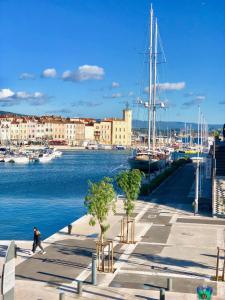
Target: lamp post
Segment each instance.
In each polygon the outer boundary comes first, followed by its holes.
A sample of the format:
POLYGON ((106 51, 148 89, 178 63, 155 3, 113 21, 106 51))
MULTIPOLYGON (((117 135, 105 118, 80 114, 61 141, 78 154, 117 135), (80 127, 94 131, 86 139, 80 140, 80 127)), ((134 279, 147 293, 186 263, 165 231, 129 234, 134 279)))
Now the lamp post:
POLYGON ((198 146, 197 164, 196 168, 195 183, 195 214, 198 213, 199 197, 199 131, 200 115, 200 105, 198 108, 198 136, 197 140, 198 146))

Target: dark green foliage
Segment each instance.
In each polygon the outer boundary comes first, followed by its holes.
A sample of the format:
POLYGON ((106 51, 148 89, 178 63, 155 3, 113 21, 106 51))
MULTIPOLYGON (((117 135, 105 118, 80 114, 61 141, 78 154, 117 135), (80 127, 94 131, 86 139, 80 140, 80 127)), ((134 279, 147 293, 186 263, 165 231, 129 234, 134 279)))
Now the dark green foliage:
POLYGON ((88 192, 85 198, 84 204, 87 208, 88 212, 91 216, 89 224, 93 226, 98 222, 101 230, 101 234, 100 239, 103 243, 104 233, 109 229, 110 225, 106 224, 108 215, 111 209, 115 214, 115 209, 116 199, 114 190, 111 178, 105 177, 100 181, 96 183, 89 182, 89 187, 88 192))
POLYGON ((134 202, 137 198, 139 194, 143 175, 144 175, 141 171, 137 169, 132 169, 134 170, 129 170, 121 172, 116 178, 116 181, 119 187, 123 192, 125 194, 124 207, 125 212, 127 216, 131 216, 132 213, 135 207, 134 202))
POLYGON ((165 169, 165 171, 160 174, 151 181, 150 184, 145 183, 145 184, 142 185, 140 193, 142 194, 140 195, 147 195, 153 191, 156 188, 167 178, 176 170, 181 166, 191 161, 190 158, 183 158, 178 160, 177 160, 172 163, 169 168, 165 169))

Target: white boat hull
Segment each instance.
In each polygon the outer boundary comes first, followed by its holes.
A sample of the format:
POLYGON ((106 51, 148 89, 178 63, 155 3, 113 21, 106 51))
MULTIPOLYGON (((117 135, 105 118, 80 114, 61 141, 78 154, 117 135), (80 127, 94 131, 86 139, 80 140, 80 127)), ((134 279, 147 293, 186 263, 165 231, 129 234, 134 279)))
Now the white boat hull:
POLYGON ((14 157, 13 159, 15 163, 17 163, 24 164, 29 163, 29 158, 24 156, 25 157, 14 157))
POLYGON ((47 156, 39 157, 39 162, 41 163, 45 163, 50 162, 53 158, 53 156, 49 155, 47 156))
POLYGON ((14 162, 14 157, 4 157, 4 162, 8 163, 9 162, 14 162))

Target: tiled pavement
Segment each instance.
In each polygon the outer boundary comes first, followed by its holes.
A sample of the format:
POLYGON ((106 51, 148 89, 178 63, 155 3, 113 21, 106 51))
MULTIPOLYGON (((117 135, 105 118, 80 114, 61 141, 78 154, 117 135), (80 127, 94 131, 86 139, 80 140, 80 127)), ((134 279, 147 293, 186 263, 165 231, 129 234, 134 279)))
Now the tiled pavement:
MULTIPOLYGON (((110 236, 114 241, 115 246, 116 270, 114 274, 98 274, 98 287, 89 286, 90 276, 90 268, 91 254, 95 248, 95 241, 89 236, 98 234, 98 228, 93 228, 85 235, 85 225, 87 229, 88 219, 83 219, 83 223, 74 228, 74 236, 69 238, 65 235, 59 236, 48 243, 46 256, 42 256, 38 254, 19 265, 16 271, 17 279, 30 285, 34 282, 40 282, 42 289, 40 293, 50 287, 57 291, 66 289, 68 300, 71 296, 75 297, 74 280, 81 279, 86 282, 85 288, 90 292, 84 294, 86 298, 99 299, 147 299, 158 299, 159 288, 166 287, 168 278, 172 278, 173 298, 168 291, 168 299, 177 300, 182 293, 188 293, 183 299, 194 299, 195 288, 200 284, 208 284, 214 288, 214 295, 219 294, 225 298, 222 294, 225 289, 223 285, 210 281, 210 277, 215 275, 216 255, 216 246, 224 247, 223 238, 224 223, 210 218, 197 216, 194 218, 191 212, 186 210, 191 207, 192 198, 188 197, 189 189, 192 185, 191 166, 187 166, 176 174, 176 186, 172 177, 161 188, 152 195, 153 200, 159 203, 137 202, 135 216, 136 222, 136 245, 119 244, 119 222, 122 216, 122 209, 118 210, 117 215, 110 217, 111 228, 110 236), (185 176, 189 176, 184 189, 181 186, 185 176), (138 291, 139 298, 132 294, 134 290, 138 291), (118 295, 113 298, 112 293, 116 291, 118 295), (97 293, 95 296, 91 296, 90 291, 97 293), (159 204, 163 199, 163 205, 159 204), (98 289, 101 289, 100 297, 98 289)), ((29 294, 28 300, 35 299, 29 294)), ((42 299, 49 299, 42 295, 42 299)))

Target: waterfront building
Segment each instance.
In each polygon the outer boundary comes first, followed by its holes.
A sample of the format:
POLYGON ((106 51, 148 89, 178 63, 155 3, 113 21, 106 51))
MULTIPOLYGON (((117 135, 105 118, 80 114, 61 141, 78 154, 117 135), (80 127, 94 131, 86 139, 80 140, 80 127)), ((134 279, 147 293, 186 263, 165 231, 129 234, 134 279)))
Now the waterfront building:
POLYGON ((54 119, 51 121, 53 125, 52 130, 53 128, 52 136, 53 134, 53 140, 58 141, 65 141, 66 124, 62 119, 54 119))
POLYGON ((11 141, 12 142, 16 144, 19 143, 19 122, 17 120, 13 120, 11 123, 10 129, 10 133, 11 141))
POLYGON ((67 141, 68 145, 72 146, 76 145, 76 124, 73 122, 69 120, 71 119, 67 119, 65 123, 65 140, 67 141))
POLYGON ((96 141, 102 144, 120 145, 127 146, 131 146, 132 126, 132 111, 129 109, 124 109, 123 112, 123 117, 122 119, 112 118, 108 118, 101 120, 97 121, 94 125, 94 135, 95 141, 96 141))
POLYGON ((85 124, 83 122, 79 121, 74 121, 73 124, 74 122, 75 130, 75 145, 78 146, 83 146, 83 145, 85 138, 85 124))
POLYGON ((0 126, 0 143, 3 145, 8 145, 11 139, 10 132, 11 134, 11 128, 10 130, 11 124, 11 122, 6 120, 2 120, 4 121, 1 121, 0 126))
POLYGON ((28 134, 28 141, 32 142, 36 142, 36 120, 33 118, 27 118, 27 122, 28 134))
POLYGON ((92 118, 64 118, 60 116, 43 116, 39 117, 35 116, 29 116, 7 115, 0 116, 0 140, 1 144, 11 143, 14 144, 39 143, 43 143, 46 141, 60 142, 73 146, 82 146, 87 142, 95 142, 107 145, 118 145, 131 146, 132 117, 132 111, 126 108, 123 112, 123 119, 108 118, 100 120, 96 120, 92 118))
POLYGON ((131 146, 132 128, 132 111, 129 109, 124 109, 123 112, 123 119, 112 119, 112 144, 114 145, 118 145, 131 146))
POLYGON ((89 123, 91 124, 85 124, 85 141, 89 142, 93 142, 94 140, 94 123, 89 123))
POLYGON ((96 141, 102 144, 112 144, 112 121, 110 120, 103 120, 96 122, 94 125, 94 136, 96 141))
POLYGON ((43 119, 44 125, 44 134, 43 139, 47 141, 52 140, 53 140, 53 123, 48 118, 44 118, 46 119, 43 119))
POLYGON ((39 120, 37 120, 36 123, 36 141, 38 142, 42 142, 44 140, 45 132, 45 123, 43 121, 39 120))

